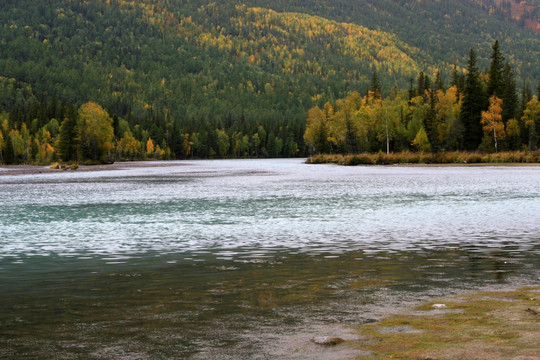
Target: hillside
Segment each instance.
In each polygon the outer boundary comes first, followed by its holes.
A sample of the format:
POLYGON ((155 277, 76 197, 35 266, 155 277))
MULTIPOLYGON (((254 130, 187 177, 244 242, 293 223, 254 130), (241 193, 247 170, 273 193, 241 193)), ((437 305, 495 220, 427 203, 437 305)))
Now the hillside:
MULTIPOLYGON (((142 1, 79 1, 55 0, 45 4, 24 0, 6 2, 1 9, 0 75, 5 83, 12 79, 17 82, 11 86, 24 88, 25 97, 31 92, 39 98, 54 96, 74 102, 94 100, 124 116, 128 107, 140 114, 149 106, 166 109, 176 115, 195 117, 217 111, 221 113, 248 111, 254 106, 257 114, 263 108, 271 110, 278 101, 280 110, 311 107, 313 98, 322 103, 355 90, 364 91, 373 70, 379 71, 385 92, 395 85, 402 87, 421 70, 433 75, 436 68, 447 74, 453 64, 463 64, 471 46, 478 51, 480 66, 486 66, 494 38, 498 39, 512 62, 519 78, 534 82, 539 75, 540 41, 536 35, 492 16, 472 1, 437 2, 401 1, 319 1, 248 0, 244 6, 233 0, 215 3, 198 0, 187 2, 146 0, 142 1), (267 83, 273 87, 273 94, 267 94, 267 83)), ((9 108, 16 100, 9 94, 0 96, 2 107, 9 108)))
MULTIPOLYGON (((52 0, 46 3, 27 0, 6 0, 0 6, 0 108, 10 113, 15 127, 39 117, 39 126, 47 124, 53 116, 62 116, 63 111, 37 111, 61 104, 72 104, 77 107, 88 101, 97 102, 110 114, 125 119, 137 140, 143 143, 150 137, 180 157, 183 152, 177 149, 178 134, 211 133, 216 129, 224 129, 230 139, 234 133, 253 136, 260 127, 289 144, 273 155, 289 156, 303 152, 304 121, 307 110, 344 97, 355 91, 365 94, 374 71, 378 74, 383 94, 388 95, 393 87, 408 88, 410 79, 422 71, 432 78, 439 69, 444 81, 449 84, 452 66, 464 69, 469 48, 474 48, 478 54, 478 64, 482 70, 488 66, 492 43, 498 39, 517 76, 517 82, 535 84, 540 74, 540 38, 534 32, 520 27, 514 20, 498 16, 489 9, 494 4, 478 0, 442 2, 391 0, 310 0, 292 1, 284 0, 227 0, 218 2, 161 0, 90 0, 86 1, 52 0)), ((265 143, 245 153, 259 155, 265 143)), ((199 156, 211 156, 210 145, 199 156)), ((203 142, 216 142, 209 134, 203 142)))
POLYGON ((540 34, 540 2, 537 0, 522 1, 512 0, 491 0, 486 1, 486 5, 490 7, 490 12, 494 13, 499 17, 512 20, 519 24, 520 26, 534 31, 540 34))
MULTIPOLYGON (((366 86, 372 71, 377 70, 395 82, 405 83, 404 79, 416 75, 421 68, 416 59, 429 57, 388 33, 298 13, 278 13, 274 11, 243 6, 209 4, 191 9, 172 4, 174 12, 154 1, 123 1, 106 3, 98 1, 79 3, 56 0, 52 5, 19 2, 11 7, 5 5, 2 14, 0 74, 7 83, 14 79, 13 86, 25 89, 22 93, 27 97, 34 93, 39 99, 52 96, 75 102, 91 99, 124 116, 128 107, 140 117, 149 106, 180 115, 193 117, 208 116, 217 111, 221 116, 233 110, 237 113, 253 111, 260 115, 261 108, 270 111, 276 106, 282 111, 311 106, 312 98, 326 100, 366 86)), ((8 93, 1 98, 3 107, 9 109, 18 100, 8 93)))

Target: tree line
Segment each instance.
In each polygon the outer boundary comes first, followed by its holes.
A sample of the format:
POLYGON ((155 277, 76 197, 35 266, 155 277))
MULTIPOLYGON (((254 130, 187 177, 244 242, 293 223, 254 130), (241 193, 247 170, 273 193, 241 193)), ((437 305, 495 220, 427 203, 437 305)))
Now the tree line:
MULTIPOLYGON (((495 41, 492 47, 491 62, 486 72, 479 72, 475 50, 470 49, 466 73, 460 73, 456 67, 452 74, 450 87, 445 88, 440 73, 435 73, 435 81, 421 71, 416 81, 411 78, 409 89, 393 89, 390 95, 384 98, 381 93, 377 73, 373 73, 369 89, 364 96, 355 93, 333 103, 327 102, 322 108, 317 106, 308 111, 304 138, 312 153, 335 153, 348 154, 364 152, 432 151, 471 151, 494 152, 502 150, 537 150, 539 145, 540 113, 540 103, 528 86, 523 87, 520 98, 517 91, 514 73, 510 64, 501 52, 499 42, 495 41)), ((540 96, 540 83, 537 90, 540 96)))
POLYGON ((135 118, 130 112, 125 118, 114 115, 95 102, 87 102, 78 107, 71 103, 59 102, 54 98, 47 102, 32 102, 23 107, 16 107, 10 112, 0 113, 0 164, 48 164, 55 161, 66 162, 79 162, 92 164, 113 162, 119 160, 210 158, 283 157, 291 157, 302 155, 304 123, 293 119, 286 121, 263 121, 244 116, 236 117, 232 114, 221 120, 200 118, 196 119, 187 119, 180 128, 179 122, 167 122, 164 114, 150 111, 142 118, 135 118))
POLYGON ((201 114, 181 119, 173 118, 166 108, 148 106, 143 114, 135 114, 128 108, 118 114, 115 107, 107 108, 95 102, 89 102, 79 105, 52 97, 40 102, 34 97, 0 114, 0 161, 4 164, 34 163, 47 164, 54 161, 100 163, 121 160, 209 158, 280 157, 304 156, 313 153, 348 153, 413 150, 424 152, 454 151, 458 150, 492 152, 504 150, 537 150, 539 145, 540 103, 528 86, 523 87, 519 97, 513 68, 503 55, 497 40, 492 47, 490 67, 483 72, 479 71, 475 51, 470 51, 467 69, 464 73, 455 66, 450 76, 450 84, 446 87, 443 75, 437 71, 433 77, 421 71, 415 79, 410 79, 408 89, 392 88, 384 98, 378 72, 372 73, 368 89, 363 95, 353 91, 349 96, 311 108, 306 115, 289 112, 277 119, 262 112, 258 114, 231 111, 222 117, 201 114))

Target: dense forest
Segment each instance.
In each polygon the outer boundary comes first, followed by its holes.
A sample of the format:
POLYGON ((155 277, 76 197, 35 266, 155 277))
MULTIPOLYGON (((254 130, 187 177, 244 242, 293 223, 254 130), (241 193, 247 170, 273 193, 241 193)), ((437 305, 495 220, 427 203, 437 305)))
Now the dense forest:
MULTIPOLYGON (((519 98, 513 69, 501 51, 497 40, 492 47, 491 64, 486 73, 479 72, 475 50, 470 50, 467 71, 463 76, 454 71, 450 87, 446 88, 440 76, 433 79, 421 72, 408 90, 395 89, 388 97, 383 98, 376 72, 372 78, 370 88, 365 96, 355 93, 333 103, 328 102, 321 109, 317 106, 308 111, 305 141, 311 148, 311 153, 327 153, 350 154, 366 152, 387 152, 413 151, 428 152, 478 151, 489 153, 501 151, 537 151, 539 146, 540 112, 540 102, 526 86, 519 98)), ((537 90, 540 96, 540 84, 537 90)))
MULTIPOLYGON (((410 92, 411 81, 421 75, 449 85, 455 78, 465 78, 468 48, 476 48, 478 67, 487 73, 493 39, 499 39, 508 55, 517 86, 527 90, 521 98, 526 99, 539 74, 540 44, 536 34, 490 11, 487 3, 480 1, 430 2, 386 0, 287 1, 275 0, 222 1, 126 0, 52 1, 8 0, 0 3, 0 154, 3 163, 47 163, 53 161, 112 161, 120 159, 167 158, 263 157, 307 155, 309 149, 304 140, 306 115, 310 108, 334 104, 340 99, 366 94, 375 73, 382 97, 395 99, 397 93, 410 92), (94 139, 82 139, 91 130, 86 124, 91 117, 102 133, 94 139), (108 144, 98 151, 103 138, 108 144)), ((372 141, 369 150, 378 147, 372 141)))

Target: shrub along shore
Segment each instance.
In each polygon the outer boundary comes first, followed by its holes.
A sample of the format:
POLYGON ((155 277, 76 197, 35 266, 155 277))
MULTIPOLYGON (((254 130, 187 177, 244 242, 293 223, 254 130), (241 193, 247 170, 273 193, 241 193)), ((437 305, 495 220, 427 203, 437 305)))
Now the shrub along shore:
POLYGON ((403 152, 386 154, 382 152, 376 153, 367 153, 343 155, 341 154, 320 154, 309 157, 306 161, 307 164, 335 164, 348 166, 361 165, 383 165, 406 164, 454 164, 458 165, 469 164, 540 164, 540 151, 532 152, 521 151, 493 153, 455 152, 440 152, 436 153, 426 152, 413 152, 405 151, 403 152))

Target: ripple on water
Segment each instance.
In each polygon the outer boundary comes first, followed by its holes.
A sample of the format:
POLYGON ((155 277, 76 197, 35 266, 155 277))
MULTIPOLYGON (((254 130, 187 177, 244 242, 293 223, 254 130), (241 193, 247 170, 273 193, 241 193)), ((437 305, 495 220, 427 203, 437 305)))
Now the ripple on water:
POLYGON ((498 284, 525 284, 540 277, 539 252, 540 168, 434 168, 306 166, 299 160, 270 160, 266 161, 192 161, 183 165, 102 172, 0 177, 0 302, 0 323, 9 325, 15 336, 10 344, 0 341, 0 355, 22 351, 32 342, 44 350, 51 343, 75 343, 85 347, 79 353, 66 347, 56 349, 54 356, 70 358, 82 354, 100 356, 144 356, 149 353, 196 358, 249 358, 262 353, 276 359, 294 352, 329 358, 351 354, 316 349, 308 340, 315 336, 348 336, 338 324, 356 324, 373 320, 395 308, 449 292, 498 284), (48 334, 30 338, 24 334, 48 334))

